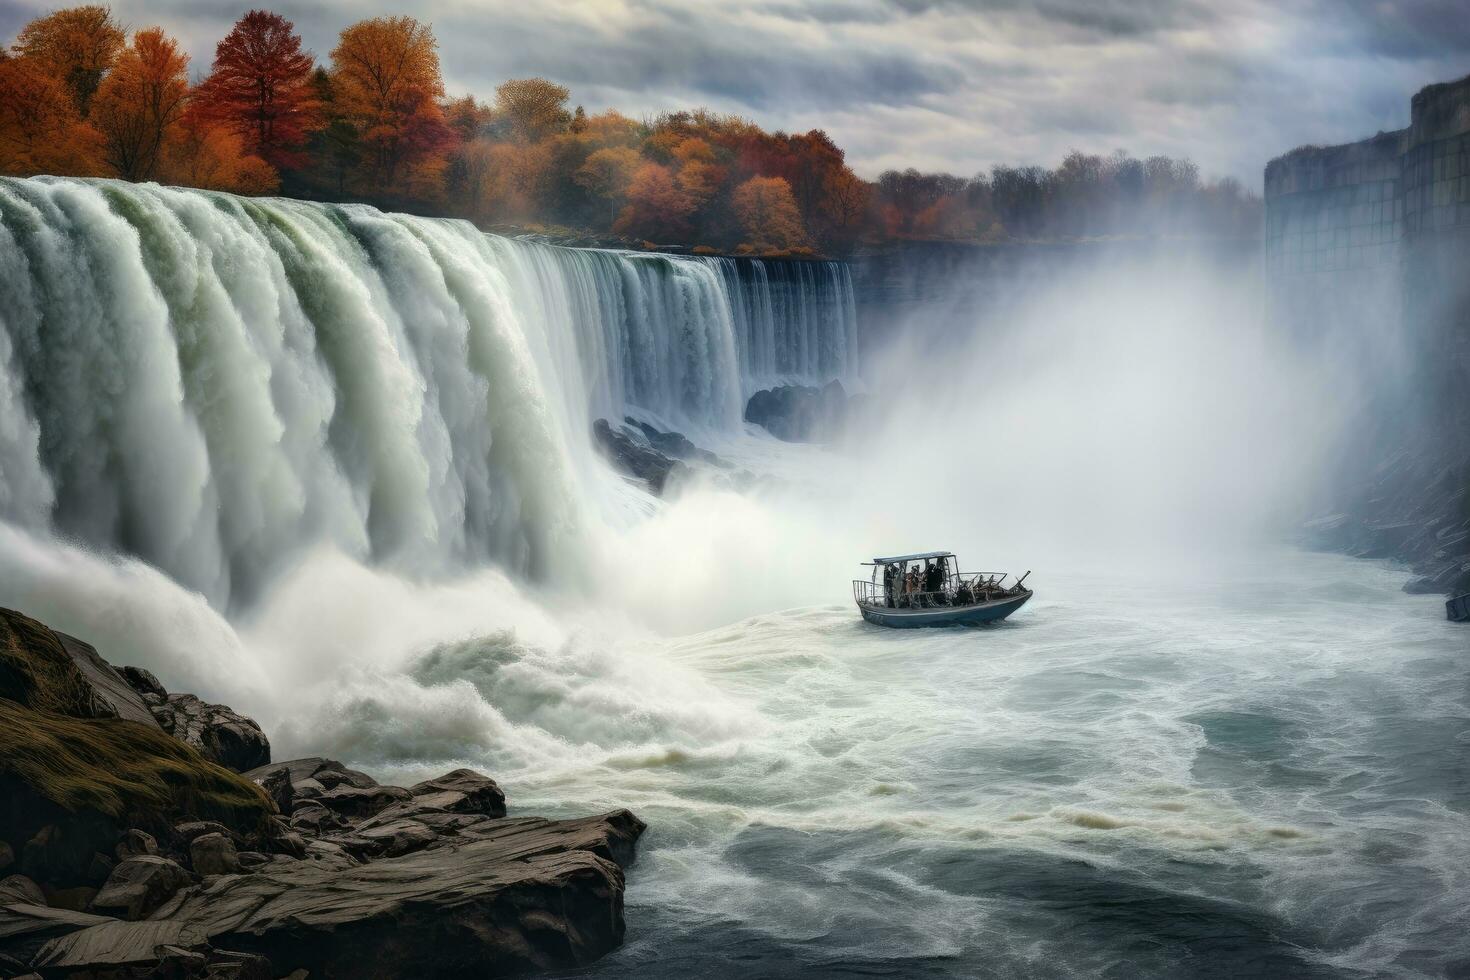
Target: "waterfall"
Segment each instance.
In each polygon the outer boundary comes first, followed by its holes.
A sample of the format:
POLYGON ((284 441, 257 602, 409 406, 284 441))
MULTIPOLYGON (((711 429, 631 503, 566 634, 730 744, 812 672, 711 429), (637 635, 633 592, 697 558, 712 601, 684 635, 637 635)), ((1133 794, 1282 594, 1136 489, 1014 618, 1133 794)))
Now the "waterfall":
POLYGON ((315 542, 416 575, 494 563, 544 579, 557 579, 574 566, 596 513, 587 503, 614 482, 590 446, 589 420, 636 412, 688 431, 738 431, 745 397, 765 383, 851 378, 856 368, 851 284, 845 266, 572 249, 484 235, 465 222, 392 215, 361 205, 326 205, 96 180, 0 178, 0 521, 145 560, 221 607, 249 600, 292 555, 315 542))

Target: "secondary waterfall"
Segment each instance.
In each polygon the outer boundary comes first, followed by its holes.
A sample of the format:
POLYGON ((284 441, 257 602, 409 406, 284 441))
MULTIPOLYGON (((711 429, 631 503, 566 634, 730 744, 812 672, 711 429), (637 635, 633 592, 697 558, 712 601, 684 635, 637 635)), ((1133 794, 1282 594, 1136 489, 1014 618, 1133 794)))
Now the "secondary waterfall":
POLYGON ((850 279, 841 263, 787 263, 571 249, 484 235, 467 223, 386 214, 365 206, 333 206, 114 182, 0 178, 0 521, 143 558, 220 606, 254 595, 292 552, 323 540, 361 558, 424 574, 493 561, 547 579, 574 563, 590 519, 586 500, 613 482, 590 448, 589 420, 633 411, 689 431, 735 430, 750 391, 777 382, 816 383, 855 376, 857 351, 850 279))

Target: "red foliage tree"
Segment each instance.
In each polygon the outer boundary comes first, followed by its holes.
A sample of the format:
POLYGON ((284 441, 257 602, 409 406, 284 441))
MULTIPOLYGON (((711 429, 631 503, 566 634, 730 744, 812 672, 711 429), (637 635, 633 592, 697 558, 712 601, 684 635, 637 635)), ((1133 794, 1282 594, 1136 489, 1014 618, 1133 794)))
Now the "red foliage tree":
POLYGON ((196 109, 201 115, 221 121, 241 137, 247 150, 277 167, 302 167, 308 162, 301 150, 316 122, 318 105, 311 79, 314 60, 311 53, 302 49, 302 40, 291 21, 270 11, 251 10, 238 20, 229 34, 218 44, 211 74, 198 89, 196 109))

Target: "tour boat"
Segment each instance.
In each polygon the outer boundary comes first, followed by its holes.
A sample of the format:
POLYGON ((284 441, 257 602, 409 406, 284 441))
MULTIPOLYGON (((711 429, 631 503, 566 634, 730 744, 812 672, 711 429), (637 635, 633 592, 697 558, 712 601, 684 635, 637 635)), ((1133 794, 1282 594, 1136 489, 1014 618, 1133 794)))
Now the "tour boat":
POLYGON ((954 553, 944 551, 876 558, 863 564, 873 568, 870 580, 853 580, 854 598, 864 619, 877 625, 898 628, 983 624, 1003 620, 1024 605, 1034 593, 1023 585, 1030 570, 1008 586, 1006 572, 957 572, 958 561, 954 553))

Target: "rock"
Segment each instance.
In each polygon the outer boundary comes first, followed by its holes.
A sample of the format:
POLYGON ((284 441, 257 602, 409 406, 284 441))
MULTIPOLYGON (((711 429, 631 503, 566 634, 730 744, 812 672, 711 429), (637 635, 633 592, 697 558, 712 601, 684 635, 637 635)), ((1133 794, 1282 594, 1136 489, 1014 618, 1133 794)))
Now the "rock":
POLYGON ((10 902, 0 904, 0 953, 28 965, 45 944, 56 937, 115 920, 96 915, 49 907, 42 903, 10 902))
POLYGON ((314 801, 349 820, 360 820, 374 815, 396 803, 413 799, 409 791, 399 787, 383 786, 361 788, 344 783, 326 791, 314 801))
POLYGON ((673 459, 697 461, 721 468, 728 468, 732 465, 714 453, 697 446, 681 433, 675 432, 664 432, 647 423, 625 416, 624 420, 625 424, 641 432, 652 448, 673 459))
POLYGON ((10 844, 0 840, 0 873, 9 868, 15 861, 15 854, 10 844))
POLYGON ((273 858, 264 853, 253 851, 239 851, 236 856, 240 866, 245 871, 252 871, 270 862, 273 858))
POLYGON ((153 855, 158 853, 157 843, 153 836, 141 830, 135 829, 128 829, 123 832, 116 845, 115 852, 118 861, 124 861, 130 858, 145 855, 153 855))
POLYGON ((662 494, 671 476, 683 468, 683 464, 636 440, 625 426, 615 430, 606 419, 597 419, 593 425, 594 441, 599 451, 619 470, 644 482, 654 494, 662 494))
POLYGON ((840 382, 835 380, 820 388, 790 385, 758 391, 748 400, 744 413, 745 421, 760 425, 779 439, 790 442, 830 442, 838 438, 844 430, 849 398, 840 382))
POLYGON ((262 788, 275 805, 278 813, 289 816, 292 812, 295 798, 295 794, 289 772, 284 769, 276 769, 256 781, 262 788))
POLYGON ((145 669, 133 666, 125 666, 118 669, 121 676, 140 696, 152 695, 162 700, 168 698, 168 693, 154 674, 145 669))
MULTIPOLYGON (((95 856, 99 852, 112 851, 117 833, 111 821, 100 814, 84 811, 74 815, 57 814, 61 822, 44 825, 23 845, 18 870, 37 881, 60 886, 86 883, 96 880, 95 856)), ((16 792, 11 799, 29 808, 35 802, 16 792)))
POLYGON ((40 887, 32 880, 26 876, 15 874, 0 880, 0 905, 19 903, 46 905, 45 897, 40 887))
POLYGON ((54 908, 77 912, 87 912, 94 898, 98 893, 98 889, 90 886, 76 886, 61 888, 43 887, 47 905, 54 908))
POLYGON ((126 976, 121 968, 153 966, 161 961, 161 947, 201 948, 205 946, 205 937, 185 922, 174 920, 125 921, 105 919, 99 923, 76 930, 49 941, 34 958, 32 965, 51 975, 67 975, 91 971, 109 976, 126 976))
POLYGON ((191 881, 187 871, 175 862, 155 855, 143 855, 129 858, 118 865, 92 902, 92 910, 130 920, 145 918, 191 881))
POLYGON ((100 711, 95 717, 117 717, 139 722, 154 728, 157 724, 143 699, 123 675, 105 661, 90 644, 55 630, 63 648, 78 668, 90 686, 100 711))
POLYGON ((108 879, 115 866, 115 862, 106 855, 94 852, 87 874, 87 881, 100 885, 108 879))
POLYGON ((267 738, 255 722, 225 706, 205 702, 191 694, 172 694, 151 709, 152 714, 163 729, 197 750, 208 759, 237 772, 244 772, 270 763, 270 748, 267 738))
POLYGON ((410 787, 409 791, 416 802, 454 813, 474 813, 503 818, 506 814, 505 795, 494 780, 468 769, 458 769, 436 779, 422 782, 410 787))
POLYGON ((195 838, 190 844, 190 859, 194 872, 202 876, 234 874, 240 872, 240 865, 234 844, 228 836, 218 833, 209 833, 195 838))
POLYGON ((229 837, 232 842, 237 839, 231 830, 220 823, 212 821, 191 821, 178 824, 174 828, 175 833, 186 843, 190 843, 199 837, 210 834, 219 834, 229 837))
POLYGON ((307 836, 318 836, 349 828, 350 822, 324 806, 314 801, 304 801, 297 805, 290 819, 290 827, 307 836))
MULTIPOLYGON (((185 894, 169 913, 170 924, 202 935, 216 945, 264 955, 279 966, 305 969, 313 976, 493 976, 534 969, 558 969, 582 965, 614 948, 623 938, 623 875, 617 859, 629 859, 642 824, 623 811, 578 821, 478 818, 484 836, 354 867, 315 861, 272 863, 252 875, 217 878, 185 894)), ((89 944, 85 931, 70 938, 72 945, 89 944)))

